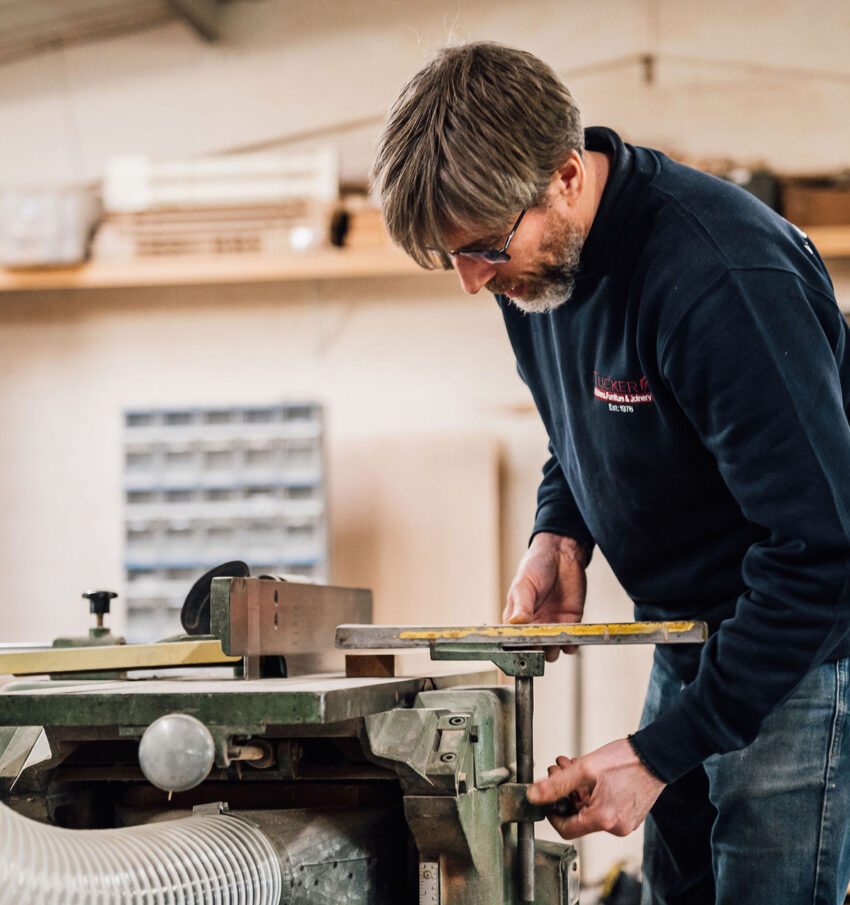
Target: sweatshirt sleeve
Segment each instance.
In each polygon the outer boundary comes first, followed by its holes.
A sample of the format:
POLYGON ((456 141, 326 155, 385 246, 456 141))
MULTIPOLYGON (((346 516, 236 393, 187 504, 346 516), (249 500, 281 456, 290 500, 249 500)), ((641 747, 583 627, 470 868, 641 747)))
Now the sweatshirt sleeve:
MULTIPOLYGON (((545 532, 571 538, 585 548, 588 563, 591 557, 595 542, 580 512, 550 440, 548 447, 549 457, 542 469, 543 476, 538 489, 536 514, 531 539, 537 534, 545 532)), ((528 386, 528 381, 519 360, 516 361, 517 372, 522 381, 528 386)))
POLYGON ((746 589, 737 600, 734 616, 724 621, 702 649, 698 672, 673 707, 631 737, 638 754, 659 777, 670 783, 710 755, 743 748, 757 736, 761 722, 795 687, 810 670, 826 660, 850 629, 850 430, 845 406, 850 387, 842 386, 840 365, 845 356, 847 328, 833 298, 789 272, 763 270, 733 272, 689 309, 659 353, 664 381, 717 463, 720 474, 748 521, 762 528, 762 539, 748 548, 741 568, 746 589))
POLYGON ((594 545, 594 541, 583 519, 565 478, 563 471, 550 443, 549 448, 550 457, 543 467, 543 477, 538 489, 537 508, 532 537, 538 533, 545 532, 572 538, 585 549, 589 561, 594 545))

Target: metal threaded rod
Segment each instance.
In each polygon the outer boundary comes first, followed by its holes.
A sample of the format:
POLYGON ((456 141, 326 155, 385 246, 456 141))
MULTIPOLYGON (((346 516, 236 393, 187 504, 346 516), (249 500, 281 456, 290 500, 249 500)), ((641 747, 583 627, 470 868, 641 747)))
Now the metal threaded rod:
MULTIPOLYGON (((523 784, 533 783, 533 678, 518 676, 515 679, 515 705, 517 782, 523 784)), ((519 891, 520 902, 533 903, 535 899, 535 882, 534 869, 535 855, 534 822, 517 822, 517 856, 519 891)))

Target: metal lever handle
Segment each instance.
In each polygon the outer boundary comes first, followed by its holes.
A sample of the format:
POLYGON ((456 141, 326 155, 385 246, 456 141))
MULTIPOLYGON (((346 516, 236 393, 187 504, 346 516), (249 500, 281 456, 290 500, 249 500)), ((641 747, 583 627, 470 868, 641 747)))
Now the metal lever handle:
POLYGON ((556 816, 567 817, 574 816, 578 813, 578 809, 571 797, 566 797, 557 800, 553 803, 545 805, 541 808, 546 816, 556 816))

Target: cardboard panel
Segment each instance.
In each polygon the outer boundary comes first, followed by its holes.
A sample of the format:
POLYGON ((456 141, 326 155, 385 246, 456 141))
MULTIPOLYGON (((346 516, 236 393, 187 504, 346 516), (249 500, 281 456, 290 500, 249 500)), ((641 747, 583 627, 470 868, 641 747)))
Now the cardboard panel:
POLYGON ((498 444, 493 438, 479 434, 411 435, 338 438, 330 453, 331 574, 335 584, 362 586, 373 589, 375 623, 495 622, 502 610, 499 589, 499 553, 498 444))

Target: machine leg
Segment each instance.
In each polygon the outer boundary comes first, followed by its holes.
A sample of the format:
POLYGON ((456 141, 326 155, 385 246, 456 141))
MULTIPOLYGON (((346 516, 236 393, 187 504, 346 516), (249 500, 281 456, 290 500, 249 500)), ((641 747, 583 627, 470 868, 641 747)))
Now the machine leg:
MULTIPOLYGON (((517 770, 517 782, 529 785, 534 780, 533 745, 533 679, 529 677, 517 676, 515 680, 516 746, 517 770)), ((519 888, 519 898, 522 903, 533 903, 535 899, 534 879, 535 855, 534 822, 529 821, 517 823, 517 857, 519 888)))

